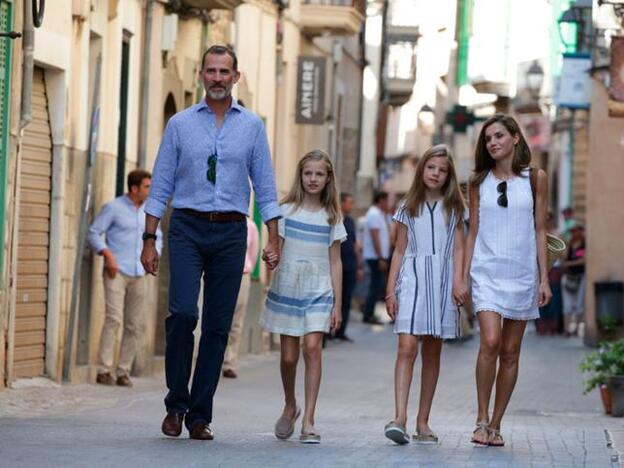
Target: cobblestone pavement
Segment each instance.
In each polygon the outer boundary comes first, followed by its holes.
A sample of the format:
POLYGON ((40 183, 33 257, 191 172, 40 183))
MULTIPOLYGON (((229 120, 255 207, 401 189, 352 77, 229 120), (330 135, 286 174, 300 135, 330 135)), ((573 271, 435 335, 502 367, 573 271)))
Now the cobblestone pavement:
MULTIPOLYGON (((541 467, 618 466, 616 450, 608 446, 610 430, 621 433, 624 426, 620 420, 604 416, 596 392, 584 397, 578 363, 585 350, 579 339, 543 338, 528 330, 522 353, 520 376, 502 428, 507 445, 503 448, 474 448, 469 442, 475 419, 474 365, 478 346, 477 339, 445 345, 440 379, 431 418, 431 425, 441 438, 438 446, 396 446, 383 437, 383 425, 393 417, 393 372, 395 341, 389 326, 367 326, 354 322, 350 331, 356 343, 330 343, 324 353, 324 376, 318 405, 316 426, 323 438, 320 446, 302 446, 295 437, 288 441, 278 441, 272 434, 273 425, 280 412, 282 399, 277 354, 246 357, 240 365, 238 380, 221 381, 217 394, 214 420, 215 442, 189 441, 186 431, 180 439, 170 439, 160 435, 160 424, 163 414, 164 380, 162 376, 135 379, 134 389, 89 385, 32 387, 0 392, 0 467, 60 466, 260 466, 264 467, 301 466, 445 466, 541 467)), ((418 391, 418 378, 412 388, 409 429, 414 430, 418 391)), ((298 395, 303 404, 302 378, 299 374, 298 395)))

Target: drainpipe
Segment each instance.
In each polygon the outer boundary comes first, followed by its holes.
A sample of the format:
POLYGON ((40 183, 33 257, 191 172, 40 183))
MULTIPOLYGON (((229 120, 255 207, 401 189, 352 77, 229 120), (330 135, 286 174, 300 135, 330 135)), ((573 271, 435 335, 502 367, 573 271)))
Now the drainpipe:
POLYGON ((23 53, 22 89, 21 96, 20 130, 26 127, 31 120, 32 94, 33 65, 34 43, 34 32, 33 17, 32 2, 28 0, 24 0, 24 21, 22 45, 23 53))
POLYGON ((88 148, 85 166, 84 181, 79 222, 78 238, 76 242, 76 251, 70 301, 69 315, 67 325, 63 356, 63 380, 69 381, 75 362, 75 343, 77 338, 78 310, 78 298, 82 265, 82 261, 87 228, 87 214, 90 208, 93 190, 92 185, 92 176, 97 150, 98 133, 100 118, 100 99, 102 56, 98 55, 96 62, 91 116, 90 120, 88 148))
POLYGON ((140 120, 140 129, 138 155, 138 163, 139 167, 145 169, 147 162, 146 152, 148 128, 149 96, 151 44, 152 40, 152 30, 153 18, 154 0, 146 0, 145 23, 143 50, 143 60, 142 67, 143 71, 141 81, 141 100, 139 120, 140 120))
POLYGON ((339 125, 336 114, 337 110, 336 96, 338 65, 338 60, 342 54, 342 44, 337 40, 333 40, 331 44, 331 53, 330 57, 332 66, 331 70, 330 97, 330 113, 331 119, 328 130, 328 144, 327 149, 333 162, 336 173, 336 177, 338 182, 340 181, 341 169, 338 159, 337 149, 338 147, 337 143, 339 136, 337 132, 339 125))
MULTIPOLYGON (((364 71, 366 67, 367 60, 366 59, 366 42, 365 38, 366 32, 366 21, 367 19, 366 4, 364 10, 365 12, 363 24, 359 36, 359 42, 360 58, 359 62, 360 68, 360 90, 358 102, 358 116, 359 128, 357 144, 357 156, 354 173, 352 175, 355 181, 361 165, 362 149, 362 131, 364 123, 364 93, 363 89, 364 77, 364 71)), ((357 189, 354 186, 354 191, 357 189)))

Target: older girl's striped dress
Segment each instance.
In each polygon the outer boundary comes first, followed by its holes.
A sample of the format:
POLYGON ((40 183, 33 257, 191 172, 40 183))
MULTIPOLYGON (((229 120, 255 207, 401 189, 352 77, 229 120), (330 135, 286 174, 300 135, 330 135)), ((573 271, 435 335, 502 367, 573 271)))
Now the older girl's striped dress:
POLYGON ((396 334, 427 335, 442 338, 455 338, 460 335, 459 322, 459 312, 452 300, 453 256, 453 246, 457 221, 455 212, 447 223, 442 201, 431 204, 424 202, 419 215, 413 218, 405 209, 405 204, 401 204, 393 219, 407 227, 408 244, 406 249, 396 285, 396 293, 398 305, 398 313, 395 321, 394 330, 396 334))
POLYGON ((270 332, 293 336, 301 336, 313 332, 328 332, 330 327, 331 313, 334 301, 330 269, 329 248, 333 242, 346 240, 347 234, 342 221, 333 226, 328 225, 326 210, 311 212, 301 208, 294 212, 292 204, 282 204, 282 218, 278 221, 279 234, 284 240, 280 264, 272 279, 260 324, 270 332))

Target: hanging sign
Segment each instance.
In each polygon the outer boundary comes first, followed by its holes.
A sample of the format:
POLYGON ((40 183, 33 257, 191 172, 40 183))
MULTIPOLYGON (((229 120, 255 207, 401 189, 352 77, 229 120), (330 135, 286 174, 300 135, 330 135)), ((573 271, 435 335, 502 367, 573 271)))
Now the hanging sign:
POLYGON ((591 57, 589 54, 563 54, 563 62, 559 84, 559 88, 556 94, 555 102, 557 106, 573 109, 588 109, 590 105, 591 95, 591 85, 590 70, 592 66, 591 57))
POLYGON ((297 83, 296 115, 295 120, 297 124, 314 124, 318 125, 325 123, 324 108, 325 80, 325 74, 326 60, 324 57, 312 56, 300 56, 298 60, 297 83))

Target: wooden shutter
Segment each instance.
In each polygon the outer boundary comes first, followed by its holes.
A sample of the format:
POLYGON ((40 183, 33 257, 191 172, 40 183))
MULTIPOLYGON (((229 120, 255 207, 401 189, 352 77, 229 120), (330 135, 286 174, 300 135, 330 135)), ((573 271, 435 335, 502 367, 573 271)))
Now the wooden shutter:
POLYGON ((32 122, 25 128, 21 152, 19 230, 16 312, 14 342, 14 378, 41 376, 44 371, 46 320, 48 288, 48 271, 51 189, 52 159, 52 143, 48 108, 43 69, 35 67, 33 79, 32 108, 32 122))

